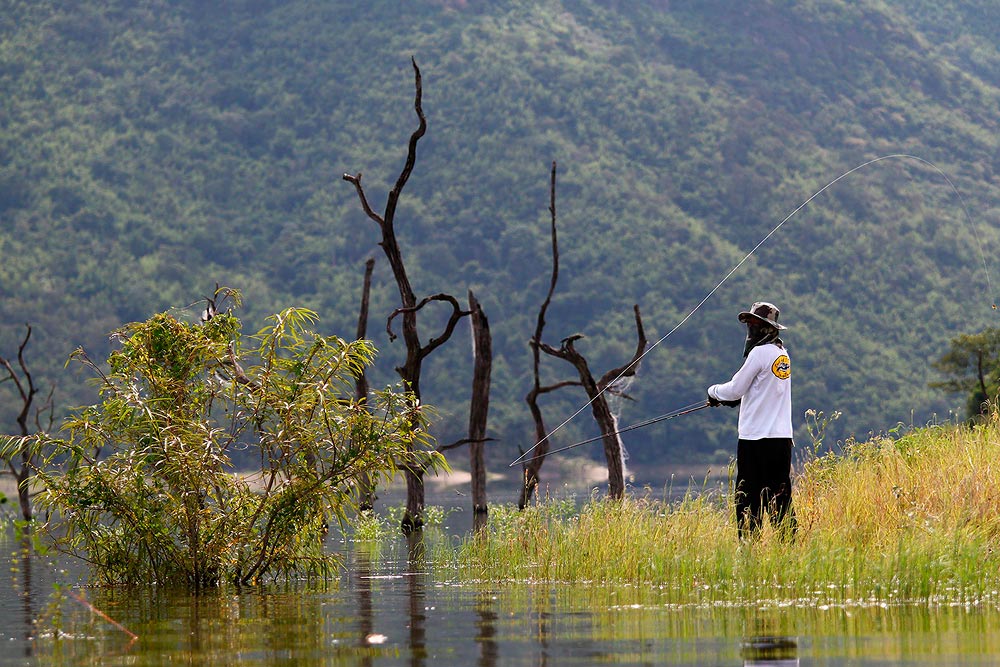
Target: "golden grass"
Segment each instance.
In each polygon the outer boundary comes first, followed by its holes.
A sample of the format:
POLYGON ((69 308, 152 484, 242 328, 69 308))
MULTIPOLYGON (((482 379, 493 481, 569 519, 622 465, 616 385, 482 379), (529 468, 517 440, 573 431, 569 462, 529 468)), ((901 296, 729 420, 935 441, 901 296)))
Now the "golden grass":
POLYGON ((735 533, 731 493, 689 493, 683 500, 671 502, 634 496, 618 502, 595 498, 578 509, 559 502, 543 502, 521 513, 510 507, 492 508, 488 531, 436 552, 438 563, 456 568, 461 578, 499 582, 621 583, 657 587, 679 604, 743 604, 764 599, 787 605, 879 605, 915 602, 968 605, 1000 600, 1000 467, 1000 421, 997 417, 978 427, 929 427, 898 438, 880 437, 864 443, 850 443, 842 455, 829 455, 809 461, 794 479, 794 505, 798 528, 793 540, 767 524, 754 540, 740 542, 735 533))

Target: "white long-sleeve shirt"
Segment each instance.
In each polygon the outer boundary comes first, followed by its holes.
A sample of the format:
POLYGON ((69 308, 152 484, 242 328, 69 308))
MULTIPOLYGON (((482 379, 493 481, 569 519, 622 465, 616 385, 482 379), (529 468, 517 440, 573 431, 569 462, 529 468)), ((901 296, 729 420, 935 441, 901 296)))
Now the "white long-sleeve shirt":
POLYGON ((739 439, 756 440, 766 438, 791 438, 793 434, 791 419, 791 365, 787 350, 771 343, 752 348, 742 366, 728 383, 712 385, 708 390, 708 395, 716 400, 725 401, 741 400, 738 427, 739 439))

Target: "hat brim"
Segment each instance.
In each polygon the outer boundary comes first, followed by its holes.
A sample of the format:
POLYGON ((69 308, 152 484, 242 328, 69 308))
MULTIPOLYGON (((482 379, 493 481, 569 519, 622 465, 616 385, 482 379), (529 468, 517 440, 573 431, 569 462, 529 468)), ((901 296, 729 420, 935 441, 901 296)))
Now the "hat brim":
POLYGON ((753 318, 759 321, 772 326, 779 330, 786 330, 787 327, 779 323, 768 320, 750 312, 741 312, 738 316, 739 322, 745 323, 748 318, 753 318))

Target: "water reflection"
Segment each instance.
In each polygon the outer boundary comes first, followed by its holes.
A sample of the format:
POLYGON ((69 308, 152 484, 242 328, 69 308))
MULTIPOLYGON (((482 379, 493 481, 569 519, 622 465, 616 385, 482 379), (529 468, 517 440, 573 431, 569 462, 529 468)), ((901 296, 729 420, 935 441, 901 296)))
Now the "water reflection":
POLYGON ((425 603, 426 597, 425 584, 426 552, 423 531, 416 531, 406 536, 407 546, 407 584, 410 622, 409 627, 409 644, 411 655, 410 664, 414 667, 422 667, 426 662, 427 653, 425 624, 427 619, 425 603))
POLYGON ((787 637, 761 636, 755 636, 743 641, 741 647, 741 654, 744 666, 757 665, 767 665, 775 667, 797 667, 799 664, 797 643, 795 639, 787 637))
POLYGON ((497 630, 496 625, 499 618, 495 608, 496 597, 488 591, 477 592, 475 610, 477 618, 476 624, 477 632, 475 640, 479 646, 479 657, 477 663, 480 667, 496 667, 499 653, 497 641, 497 630))
POLYGON ((25 658, 32 657, 32 646, 31 642, 33 623, 35 616, 33 605, 34 593, 32 575, 32 564, 31 549, 28 539, 24 539, 13 556, 11 571, 13 579, 12 586, 14 594, 19 598, 22 627, 21 633, 23 639, 21 652, 25 658))
POLYGON ((479 667, 518 666, 685 664, 712 666, 826 664, 877 665, 904 662, 913 665, 944 665, 976 659, 983 663, 1000 661, 1000 611, 993 607, 795 608, 760 603, 759 608, 674 605, 671 591, 652 587, 551 584, 478 584, 453 580, 449 572, 430 568, 428 555, 436 544, 424 534, 387 543, 351 546, 349 570, 339 583, 307 582, 214 591, 199 595, 174 589, 74 589, 141 638, 136 642, 69 598, 62 605, 67 639, 30 639, 33 619, 46 609, 53 568, 46 562, 15 553, 10 542, 0 557, 13 586, 0 586, 1 665, 77 664, 82 665, 225 664, 330 666, 343 665, 475 665, 479 667))
MULTIPOLYGON (((355 562, 355 580, 354 587, 357 591, 357 604, 359 631, 358 645, 361 650, 373 643, 383 643, 385 636, 375 633, 372 593, 372 560, 370 552, 361 549, 356 555, 355 562)), ((361 651, 361 665, 367 667, 373 664, 370 656, 361 651)))
MULTIPOLYGON (((362 546, 353 555, 356 577, 355 587, 358 603, 360 646, 390 644, 394 641, 376 627, 375 614, 388 609, 378 609, 379 604, 392 605, 392 597, 373 595, 372 582, 402 580, 405 584, 405 590, 408 663, 414 667, 421 667, 433 659, 437 663, 435 647, 429 646, 429 630, 447 631, 454 622, 450 617, 454 610, 439 608, 436 600, 428 600, 428 588, 433 588, 427 561, 427 545, 422 531, 417 531, 405 536, 406 548, 405 566, 399 575, 378 575, 378 554, 362 546)), ((467 613, 475 615, 475 646, 479 649, 475 664, 485 667, 496 667, 499 654, 496 625, 499 617, 495 607, 496 597, 487 591, 476 591, 474 608, 467 613)), ((369 654, 361 664, 373 664, 369 654)))
POLYGON ((747 635, 741 642, 740 651, 744 666, 755 665, 769 665, 775 667, 794 667, 799 664, 798 643, 794 637, 787 636, 781 615, 757 615, 750 619, 747 635))

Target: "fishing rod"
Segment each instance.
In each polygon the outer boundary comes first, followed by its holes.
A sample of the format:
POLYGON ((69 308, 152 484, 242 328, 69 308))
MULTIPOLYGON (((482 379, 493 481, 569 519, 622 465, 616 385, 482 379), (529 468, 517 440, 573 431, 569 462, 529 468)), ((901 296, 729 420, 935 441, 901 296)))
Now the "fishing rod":
MULTIPOLYGON (((700 401, 664 414, 623 428, 606 435, 618 435, 633 430, 695 412, 711 406, 708 401, 700 401)), ((522 459, 522 462, 527 462, 542 458, 548 454, 558 453, 602 439, 606 434, 597 436, 573 443, 569 445, 540 454, 530 458, 522 459)))
MULTIPOLYGON (((972 218, 963 196, 945 172, 929 161, 914 155, 899 153, 879 156, 866 161, 844 172, 813 193, 793 210, 761 239, 697 304, 684 318, 651 345, 622 370, 619 375, 609 382, 588 401, 516 459, 508 467, 512 467, 525 461, 529 454, 589 407, 610 387, 632 370, 643 358, 685 324, 751 257, 754 253, 786 223, 821 194, 846 177, 866 167, 886 160, 895 159, 913 160, 932 169, 941 175, 959 199, 966 218, 976 239, 986 278, 987 296, 992 293, 991 281, 981 238, 972 218)), ((998 310, 995 301, 992 306, 993 310, 998 310)))

